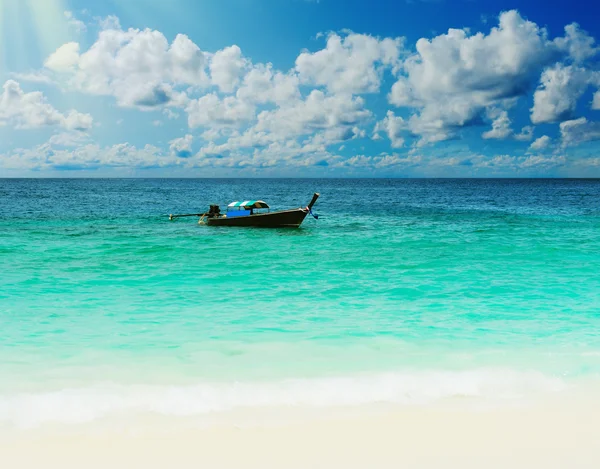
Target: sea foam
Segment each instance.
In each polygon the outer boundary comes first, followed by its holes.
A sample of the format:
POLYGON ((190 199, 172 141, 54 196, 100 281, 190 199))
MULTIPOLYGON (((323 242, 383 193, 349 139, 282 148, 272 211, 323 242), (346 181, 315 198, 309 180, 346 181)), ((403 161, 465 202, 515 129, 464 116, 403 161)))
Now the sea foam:
POLYGON ((83 387, 32 393, 24 393, 0 396, 0 424, 29 428, 48 423, 84 423, 107 417, 128 414, 153 414, 184 417, 252 408, 278 407, 315 408, 354 406, 382 403, 406 405, 424 405, 445 399, 460 397, 481 401, 517 400, 529 396, 557 392, 567 388, 562 380, 535 372, 521 372, 510 370, 473 370, 469 371, 436 371, 402 372, 306 379, 292 379, 275 382, 200 383, 192 385, 125 385, 113 383, 95 384, 83 387))

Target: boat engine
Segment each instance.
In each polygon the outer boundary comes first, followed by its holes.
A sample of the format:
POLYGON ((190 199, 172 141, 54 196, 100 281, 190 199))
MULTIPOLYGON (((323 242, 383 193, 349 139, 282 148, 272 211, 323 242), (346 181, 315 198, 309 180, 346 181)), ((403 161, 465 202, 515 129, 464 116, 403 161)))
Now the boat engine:
POLYGON ((208 213, 208 217, 217 217, 221 214, 219 205, 210 205, 209 211, 208 213))

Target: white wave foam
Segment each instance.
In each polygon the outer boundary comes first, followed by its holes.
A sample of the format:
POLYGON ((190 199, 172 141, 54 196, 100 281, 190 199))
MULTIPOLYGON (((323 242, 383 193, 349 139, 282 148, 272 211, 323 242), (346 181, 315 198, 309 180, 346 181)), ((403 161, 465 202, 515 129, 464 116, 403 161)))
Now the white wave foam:
POLYGON ((561 380, 534 372, 526 373, 507 370, 474 370, 460 372, 440 371, 401 373, 289 380, 277 382, 231 383, 206 383, 185 386, 123 385, 113 384, 64 389, 59 391, 0 396, 0 422, 28 428, 51 422, 68 423, 80 423, 89 422, 106 416, 127 413, 151 413, 175 416, 189 416, 228 411, 240 408, 267 407, 327 407, 354 406, 377 403, 409 404, 424 404, 445 398, 462 397, 493 399, 514 399, 533 394, 560 391, 566 386, 561 380))

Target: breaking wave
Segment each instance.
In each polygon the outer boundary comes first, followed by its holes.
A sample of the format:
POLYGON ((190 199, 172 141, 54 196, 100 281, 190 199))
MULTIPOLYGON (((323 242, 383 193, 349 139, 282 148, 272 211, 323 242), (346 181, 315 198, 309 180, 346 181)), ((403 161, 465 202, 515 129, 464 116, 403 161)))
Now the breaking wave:
POLYGON ((139 385, 99 384, 83 387, 33 393, 24 393, 0 396, 0 423, 27 428, 49 423, 84 423, 111 416, 133 413, 146 413, 170 416, 191 416, 230 411, 243 408, 286 407, 310 407, 317 408, 355 406, 382 403, 406 405, 420 405, 457 397, 490 400, 520 399, 527 396, 561 391, 567 386, 562 380, 535 372, 519 372, 511 370, 473 370, 458 371, 402 372, 306 379, 294 379, 272 382, 199 383, 192 385, 139 385))

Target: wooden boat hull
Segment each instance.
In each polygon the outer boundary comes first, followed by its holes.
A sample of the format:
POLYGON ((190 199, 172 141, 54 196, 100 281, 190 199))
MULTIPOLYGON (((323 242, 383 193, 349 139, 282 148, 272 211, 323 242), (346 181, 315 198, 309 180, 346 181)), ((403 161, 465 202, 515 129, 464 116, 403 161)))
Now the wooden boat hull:
POLYGON ((309 212, 307 209, 298 208, 298 209, 287 210, 275 212, 256 214, 246 216, 230 217, 225 216, 208 218, 206 220, 206 224, 212 226, 226 226, 249 227, 274 228, 292 227, 296 228, 300 226, 309 212))

